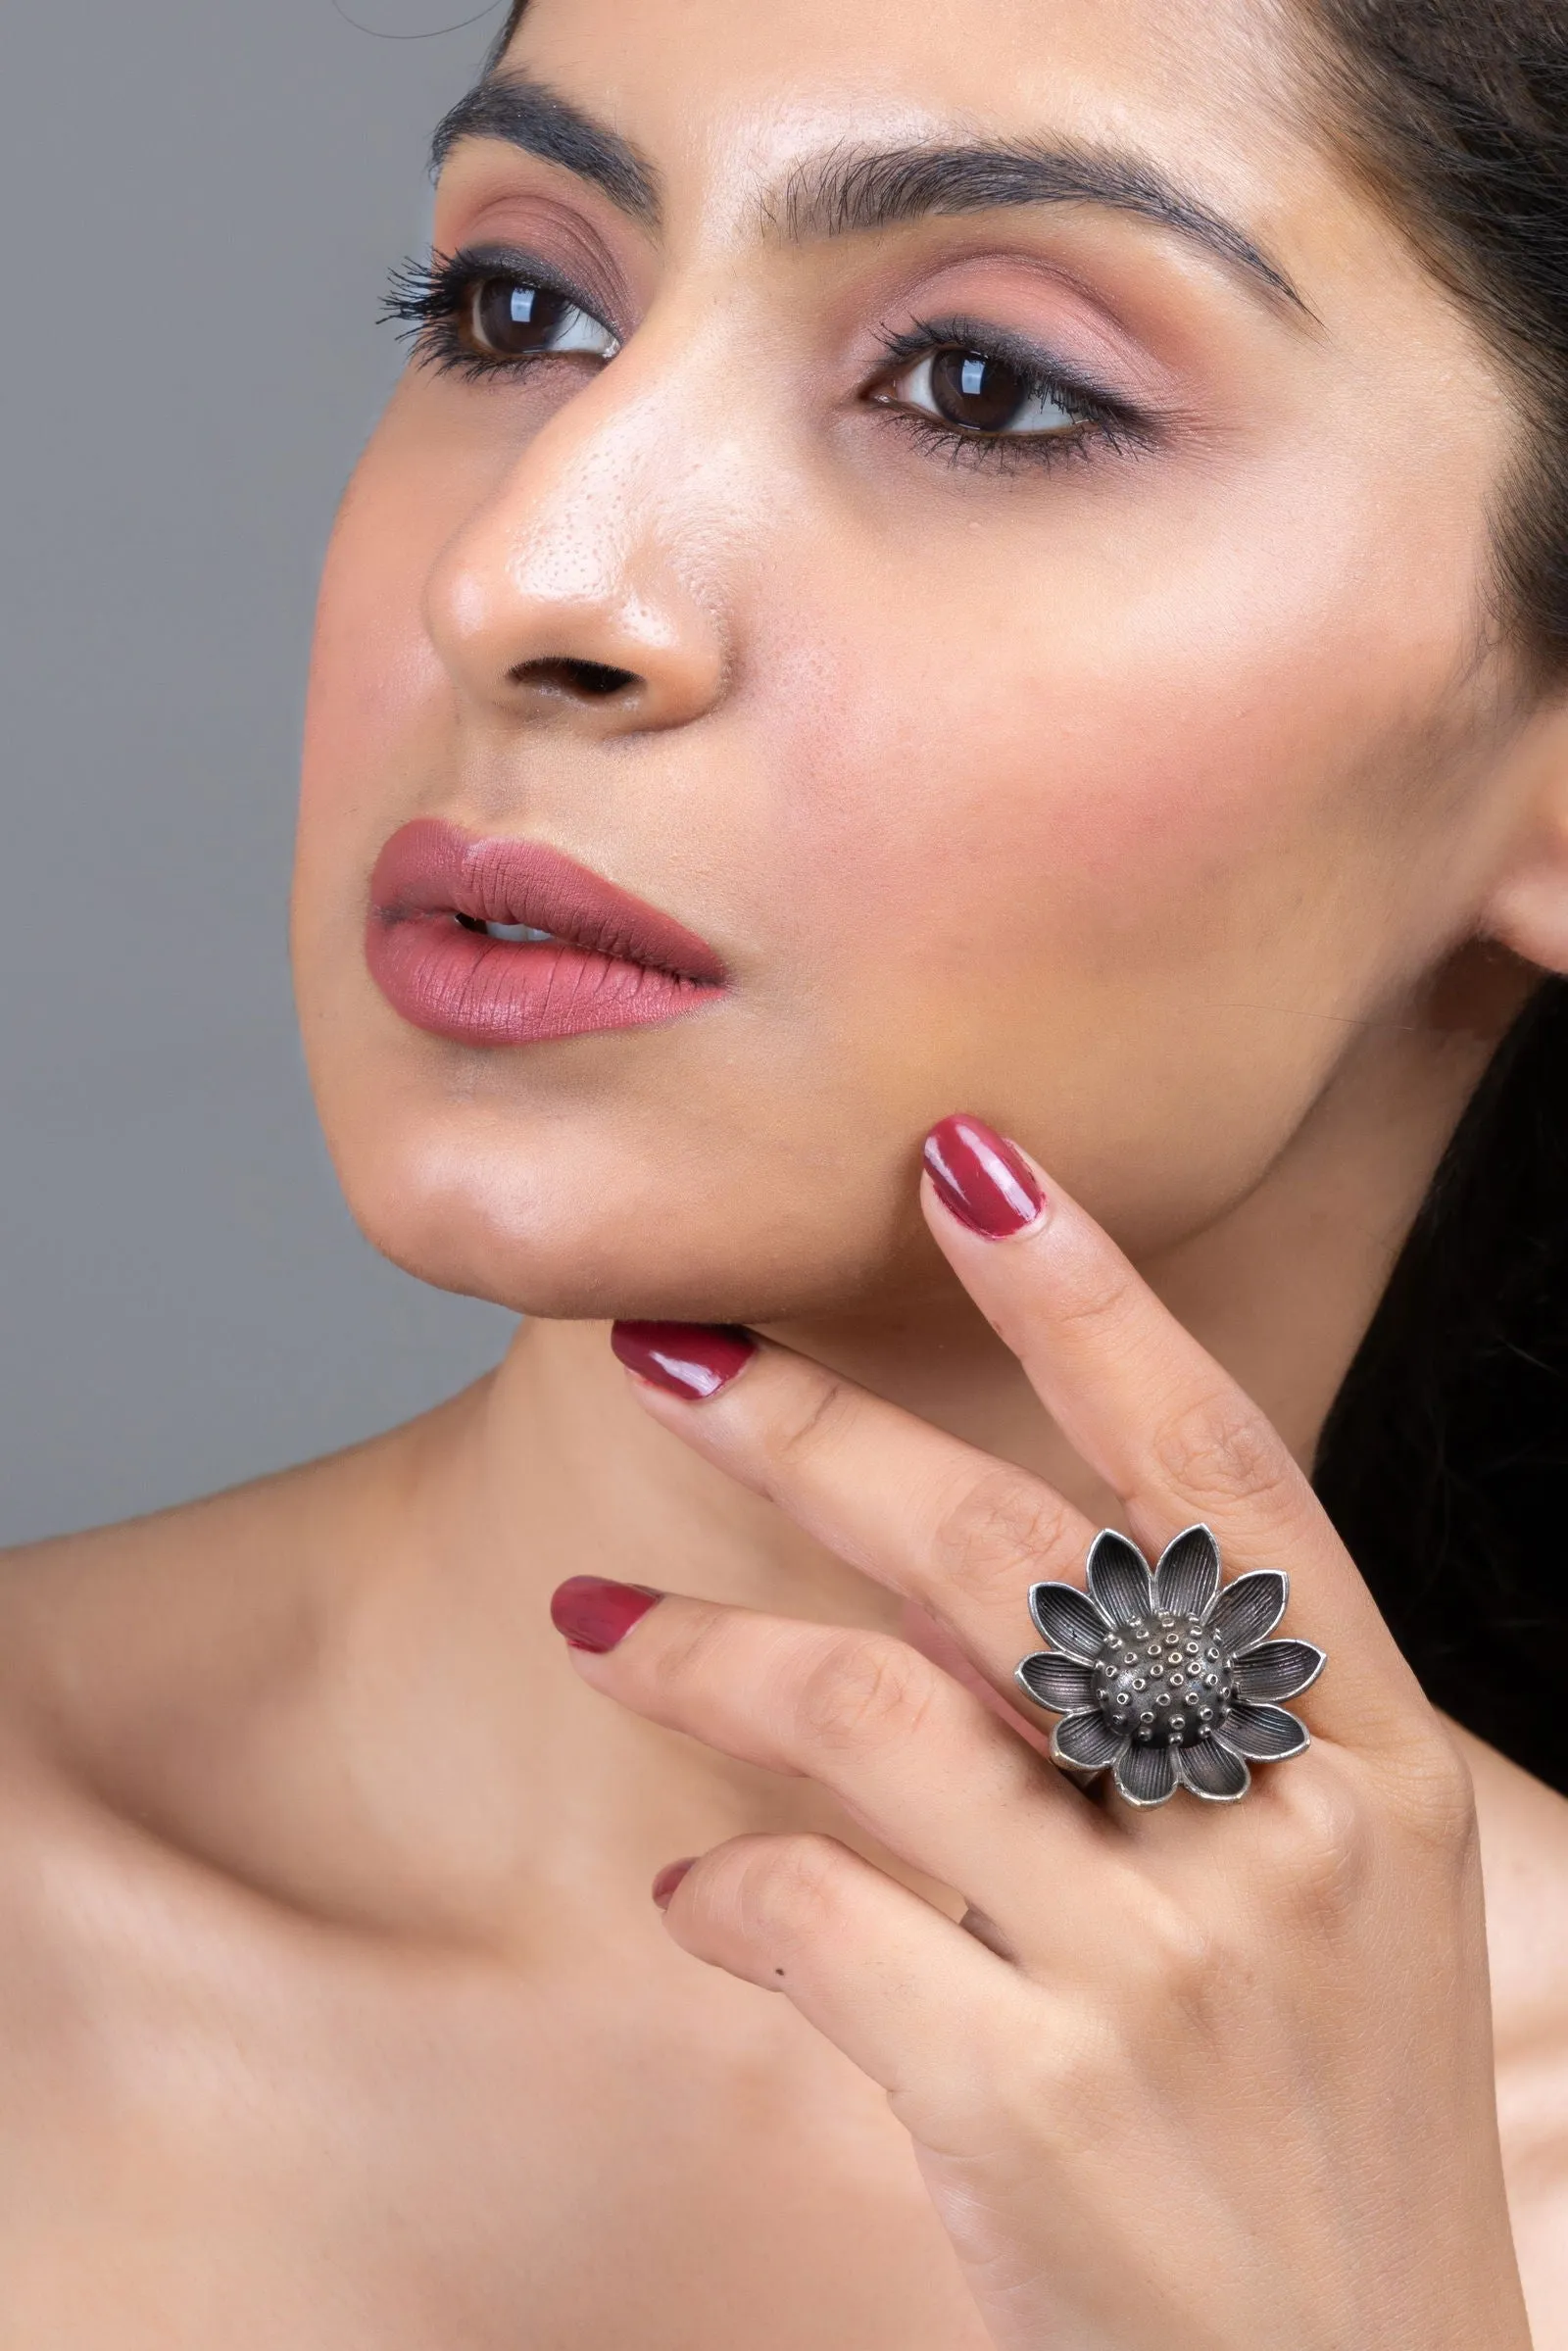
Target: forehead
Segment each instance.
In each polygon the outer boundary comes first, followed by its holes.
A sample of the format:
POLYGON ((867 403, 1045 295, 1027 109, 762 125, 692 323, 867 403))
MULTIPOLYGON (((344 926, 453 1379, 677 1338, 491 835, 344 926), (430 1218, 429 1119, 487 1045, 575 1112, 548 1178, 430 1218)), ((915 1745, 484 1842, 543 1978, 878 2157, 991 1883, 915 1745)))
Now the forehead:
POLYGON ((838 141, 907 143, 958 133, 1038 136, 1142 151, 1266 230, 1294 211, 1292 181, 1321 179, 1324 164, 1300 118, 1287 25, 1271 0, 532 0, 508 55, 613 125, 650 154, 675 194, 682 179, 757 188, 838 141))

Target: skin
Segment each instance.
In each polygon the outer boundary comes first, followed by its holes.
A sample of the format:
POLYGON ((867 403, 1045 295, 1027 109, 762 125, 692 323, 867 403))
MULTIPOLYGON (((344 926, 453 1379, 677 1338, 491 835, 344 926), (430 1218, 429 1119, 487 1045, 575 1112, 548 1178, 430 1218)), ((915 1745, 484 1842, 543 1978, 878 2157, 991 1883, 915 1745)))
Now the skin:
POLYGON ((1568 705, 1525 686, 1490 597, 1489 505, 1519 444, 1511 391, 1471 329, 1310 128, 1283 28, 1252 1, 1198 10, 1160 0, 843 1, 535 0, 510 59, 637 145, 664 187, 658 233, 563 170, 491 140, 458 146, 438 188, 435 242, 522 241, 600 286, 624 349, 481 383, 412 367, 348 492, 327 563, 312 689, 294 929, 303 1029, 330 1149, 364 1229, 417 1274, 531 1314, 496 1378, 369 1448, 161 1519, 11 1556, 3 1583, 0 2269, 19 2340, 104 2346, 783 2346, 1521 2345, 1566 2344, 1568 1807, 1424 1707, 1299 1475, 1446 1136, 1535 970, 1568 968, 1568 705), (1315 1742, 1233 1812, 1102 1813, 985 1702, 1031 1641, 1021 1595, 1115 1522, 1153 1545, 1202 1516, 1236 1565, 1290 1564, 1298 1629, 1334 1659, 1301 1707, 1315 1742), (439 1042, 396 1017, 364 967, 368 871, 391 831, 423 814, 549 842, 668 911, 720 950, 734 985, 695 1019, 499 1053, 439 1042), (1170 228, 1088 203, 965 215, 793 248, 760 228, 760 201, 824 150, 976 132, 1132 145, 1243 228, 1300 290, 1298 306, 1170 228), (955 462, 889 406, 878 329, 958 310, 1097 370, 1156 421, 1137 451, 1096 445, 1053 467, 955 462), (1048 1172, 1049 1216, 991 1249, 918 1192, 921 1134, 959 1107, 1017 1137, 1048 1172), (720 1399, 690 1409, 628 1384, 605 1344, 609 1314, 751 1322, 773 1343, 720 1399), (584 1572, 673 1590, 611 1657, 566 1652, 547 1625, 552 1587, 584 1572), (588 701, 528 664, 572 659, 631 671, 626 695, 588 701), (697 1853, 662 1926, 646 1890, 658 1865, 697 1853))

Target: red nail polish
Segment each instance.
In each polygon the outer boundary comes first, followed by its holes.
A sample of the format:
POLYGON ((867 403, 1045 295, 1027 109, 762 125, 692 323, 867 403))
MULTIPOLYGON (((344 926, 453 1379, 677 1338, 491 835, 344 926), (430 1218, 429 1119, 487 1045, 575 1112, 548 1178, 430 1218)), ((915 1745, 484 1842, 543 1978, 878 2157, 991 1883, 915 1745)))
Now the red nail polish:
POLYGON ((995 1240, 1010 1237, 1033 1223, 1044 1205, 1044 1197, 1034 1175, 1013 1146, 973 1116, 960 1114, 944 1119, 926 1137, 923 1159, 941 1199, 951 1211, 978 1235, 995 1240))
POLYGON ((573 1647, 600 1654, 612 1651, 632 1628, 663 1595, 655 1589, 581 1575, 564 1581, 552 1595, 551 1614, 554 1625, 573 1647))
POLYGON ((694 1865, 696 1856, 672 1862, 660 1871, 653 1882, 652 1898, 661 1911, 665 1910, 681 1883, 694 1865))
POLYGON ((757 1351, 756 1342, 743 1330, 734 1327, 667 1322, 616 1321, 612 1330, 612 1349, 622 1364, 645 1380, 687 1400, 701 1400, 715 1395, 731 1381, 757 1351))

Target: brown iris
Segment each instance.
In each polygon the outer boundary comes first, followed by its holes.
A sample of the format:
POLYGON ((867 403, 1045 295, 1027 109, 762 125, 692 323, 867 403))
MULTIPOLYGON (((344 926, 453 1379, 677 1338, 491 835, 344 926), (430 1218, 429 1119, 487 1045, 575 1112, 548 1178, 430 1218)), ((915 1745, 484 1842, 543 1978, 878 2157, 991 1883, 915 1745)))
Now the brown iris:
POLYGON ((1002 358, 949 347, 932 358, 929 380, 933 404, 946 420, 980 432, 1000 432, 1012 422, 1031 395, 1031 386, 1019 370, 1002 358))
POLYGON ((551 289, 519 282, 515 277, 496 276, 480 279, 468 292, 465 324, 468 338, 480 351, 505 357, 520 357, 554 350, 559 346, 564 324, 577 308, 565 296, 551 289))

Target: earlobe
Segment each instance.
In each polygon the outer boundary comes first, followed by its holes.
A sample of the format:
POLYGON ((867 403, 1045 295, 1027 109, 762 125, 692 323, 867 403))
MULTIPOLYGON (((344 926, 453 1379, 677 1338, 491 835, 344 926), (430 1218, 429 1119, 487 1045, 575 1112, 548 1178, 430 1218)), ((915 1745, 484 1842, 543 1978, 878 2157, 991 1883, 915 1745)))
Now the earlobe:
POLYGON ((1531 724, 1537 737, 1534 774, 1524 803, 1514 847, 1483 910, 1482 932, 1536 968, 1568 975, 1568 702, 1561 701, 1531 724))
POLYGON ((1494 895, 1485 926, 1488 935, 1533 966, 1557 974, 1568 974, 1568 838, 1558 837, 1513 872, 1494 895))

